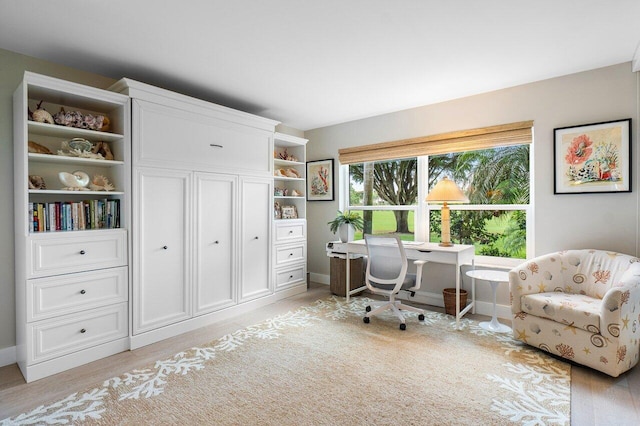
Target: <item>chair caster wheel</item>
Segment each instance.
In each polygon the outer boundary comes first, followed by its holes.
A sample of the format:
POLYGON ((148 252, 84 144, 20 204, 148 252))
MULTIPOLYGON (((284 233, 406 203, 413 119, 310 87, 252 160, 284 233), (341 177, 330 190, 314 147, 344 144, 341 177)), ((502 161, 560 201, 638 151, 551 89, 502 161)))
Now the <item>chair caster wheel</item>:
POLYGON ((363 319, 364 323, 368 323, 367 324, 370 322, 370 318, 368 317, 364 317, 363 319))
POLYGON ((423 314, 419 314, 418 319, 420 320, 418 321, 423 321, 425 320, 425 316, 423 314))
POLYGON ((366 312, 370 312, 371 310, 371 306, 366 306, 365 310, 366 312))
POLYGON ((399 327, 401 331, 402 330, 406 330, 406 324, 402 323, 401 323, 399 327))

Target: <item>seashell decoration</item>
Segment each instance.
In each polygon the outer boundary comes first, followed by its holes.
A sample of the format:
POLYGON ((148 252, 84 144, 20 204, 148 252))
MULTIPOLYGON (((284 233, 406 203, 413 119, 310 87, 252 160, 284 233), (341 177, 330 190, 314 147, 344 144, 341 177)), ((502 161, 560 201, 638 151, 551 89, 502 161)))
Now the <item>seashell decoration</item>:
POLYGON ((94 191, 113 191, 115 188, 113 184, 103 175, 95 175, 89 185, 89 188, 94 191))
POLYGON ((35 111, 28 110, 28 115, 30 120, 37 122, 52 124, 54 124, 54 120, 50 113, 43 108, 41 108, 43 101, 41 100, 37 105, 35 111))
POLYGON ((71 127, 94 130, 101 131, 105 131, 109 126, 109 119, 102 115, 84 114, 78 111, 74 111, 66 112, 63 107, 61 110, 52 117, 56 124, 71 127))
POLYGON ((54 154, 48 148, 33 141, 28 141, 28 151, 29 153, 48 154, 54 154))
POLYGON ((299 191, 295 189, 291 192, 292 197, 293 196, 298 197, 300 197, 304 195, 299 191))
POLYGON ((98 141, 93 147, 91 150, 93 154, 99 154, 103 156, 105 160, 114 160, 114 156, 107 142, 98 141))
POLYGON ((300 178, 300 174, 299 173, 296 169, 290 168, 288 169, 286 169, 285 174, 286 177, 295 178, 300 178))
POLYGON ((84 191, 88 190, 87 186, 90 182, 90 178, 88 174, 84 172, 80 171, 74 171, 73 173, 63 172, 58 172, 58 177, 61 183, 64 185, 63 190, 78 191, 84 191))
POLYGON ((36 175, 29 175, 28 180, 28 188, 31 189, 35 189, 46 190, 46 184, 43 177, 36 175))
POLYGON ((93 144, 89 141, 85 139, 81 138, 74 138, 70 140, 62 142, 61 147, 62 149, 58 150, 58 155, 73 157, 85 158, 92 159, 104 159, 101 153, 93 153, 93 144))

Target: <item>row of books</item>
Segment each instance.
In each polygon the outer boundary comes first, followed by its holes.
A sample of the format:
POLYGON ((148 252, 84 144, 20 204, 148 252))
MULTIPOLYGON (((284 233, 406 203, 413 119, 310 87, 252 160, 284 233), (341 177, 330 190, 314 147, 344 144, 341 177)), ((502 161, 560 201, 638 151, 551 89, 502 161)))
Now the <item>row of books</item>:
POLYGON ((120 228, 120 200, 99 199, 101 200, 88 200, 76 202, 29 203, 29 213, 33 226, 32 228, 33 232, 88 230, 91 229, 103 229, 120 228))

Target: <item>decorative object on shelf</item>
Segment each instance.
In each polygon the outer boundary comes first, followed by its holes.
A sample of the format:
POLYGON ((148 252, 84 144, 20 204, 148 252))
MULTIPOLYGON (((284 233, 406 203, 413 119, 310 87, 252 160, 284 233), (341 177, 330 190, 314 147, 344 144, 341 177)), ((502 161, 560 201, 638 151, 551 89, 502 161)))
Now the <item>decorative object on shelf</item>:
POLYGON ((29 175, 28 180, 28 188, 31 189, 42 190, 46 190, 46 184, 43 177, 36 175, 29 175))
POLYGON ((280 205, 279 202, 276 201, 274 204, 274 218, 277 219, 282 219, 282 210, 280 205))
POLYGON ((296 157, 288 153, 286 147, 283 152, 279 154, 278 154, 277 158, 287 161, 297 162, 298 160, 296 157))
POLYGON ((286 205, 288 206, 282 206, 281 211, 282 209, 282 219, 297 219, 298 215, 296 206, 290 205, 286 205))
POLYGON ((295 169, 291 168, 287 168, 285 172, 286 177, 295 178, 301 178, 301 176, 299 172, 295 169))
POLYGON ((28 152, 31 153, 46 154, 53 155, 53 152, 48 148, 33 141, 28 141, 28 152))
POLYGON ((66 112, 61 106, 61 110, 52 117, 56 124, 71 127, 100 131, 105 131, 109 129, 110 121, 105 115, 100 115, 84 114, 78 111, 74 111, 66 112))
POLYGON ((64 156, 84 158, 91 159, 98 159, 102 160, 105 159, 101 153, 97 153, 92 152, 93 144, 89 141, 85 139, 81 138, 74 138, 70 140, 62 142, 60 151, 58 149, 58 155, 64 156))
POLYGON ((86 188, 90 181, 90 178, 88 174, 82 171, 74 171, 73 173, 63 172, 59 172, 58 175, 60 182, 64 185, 63 190, 78 191, 86 191, 90 189, 86 188))
POLYGON ((559 128, 554 129, 554 194, 620 192, 631 192, 631 118, 618 120, 559 128))
POLYGON ((274 172, 274 176, 281 177, 286 177, 286 170, 284 169, 275 169, 274 172))
POLYGON ((297 197, 301 197, 304 195, 301 192, 295 189, 291 192, 291 196, 297 197))
POLYGON ((307 171, 307 201, 334 201, 334 159, 327 159, 325 160, 311 161, 306 163, 307 171))
POLYGON ((274 196, 283 196, 283 193, 284 189, 282 188, 276 188, 278 187, 274 188, 274 196))
POLYGON ((114 160, 114 156, 107 142, 99 141, 92 147, 91 152, 95 154, 99 154, 103 156, 105 160, 114 160))
POLYGON ((426 198, 426 202, 439 203, 443 203, 443 206, 441 210, 441 241, 438 245, 445 247, 453 246, 450 236, 450 210, 447 203, 449 202, 460 203, 470 202, 468 198, 458 187, 454 182, 446 177, 445 177, 433 187, 426 198))
POLYGON ((103 175, 94 175, 93 179, 89 185, 89 188, 94 191, 113 191, 115 188, 113 184, 103 175))
POLYGON ((335 218, 326 224, 330 225, 330 229, 334 234, 339 231, 340 240, 345 243, 353 240, 356 230, 362 231, 364 227, 364 221, 359 213, 346 211, 344 212, 338 210, 335 218))
POLYGON ((43 123, 54 124, 54 120, 51 114, 43 108, 41 108, 43 101, 41 100, 37 105, 35 111, 32 112, 29 108, 28 111, 28 116, 30 120, 43 123))

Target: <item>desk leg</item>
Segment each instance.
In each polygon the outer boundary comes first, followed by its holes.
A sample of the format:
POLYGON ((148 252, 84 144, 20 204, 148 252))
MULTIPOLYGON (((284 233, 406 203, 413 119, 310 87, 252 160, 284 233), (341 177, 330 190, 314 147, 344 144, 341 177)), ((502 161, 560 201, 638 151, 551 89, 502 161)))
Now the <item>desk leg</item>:
POLYGON ((348 245, 347 243, 346 257, 345 262, 346 260, 346 265, 345 270, 346 274, 345 281, 345 287, 346 295, 345 293, 346 301, 347 302, 349 302, 350 296, 350 254, 348 249, 348 245))
POLYGON ((456 265, 456 318, 456 329, 460 329, 459 325, 460 321, 460 279, 461 281, 460 272, 460 266, 457 262, 456 265))

